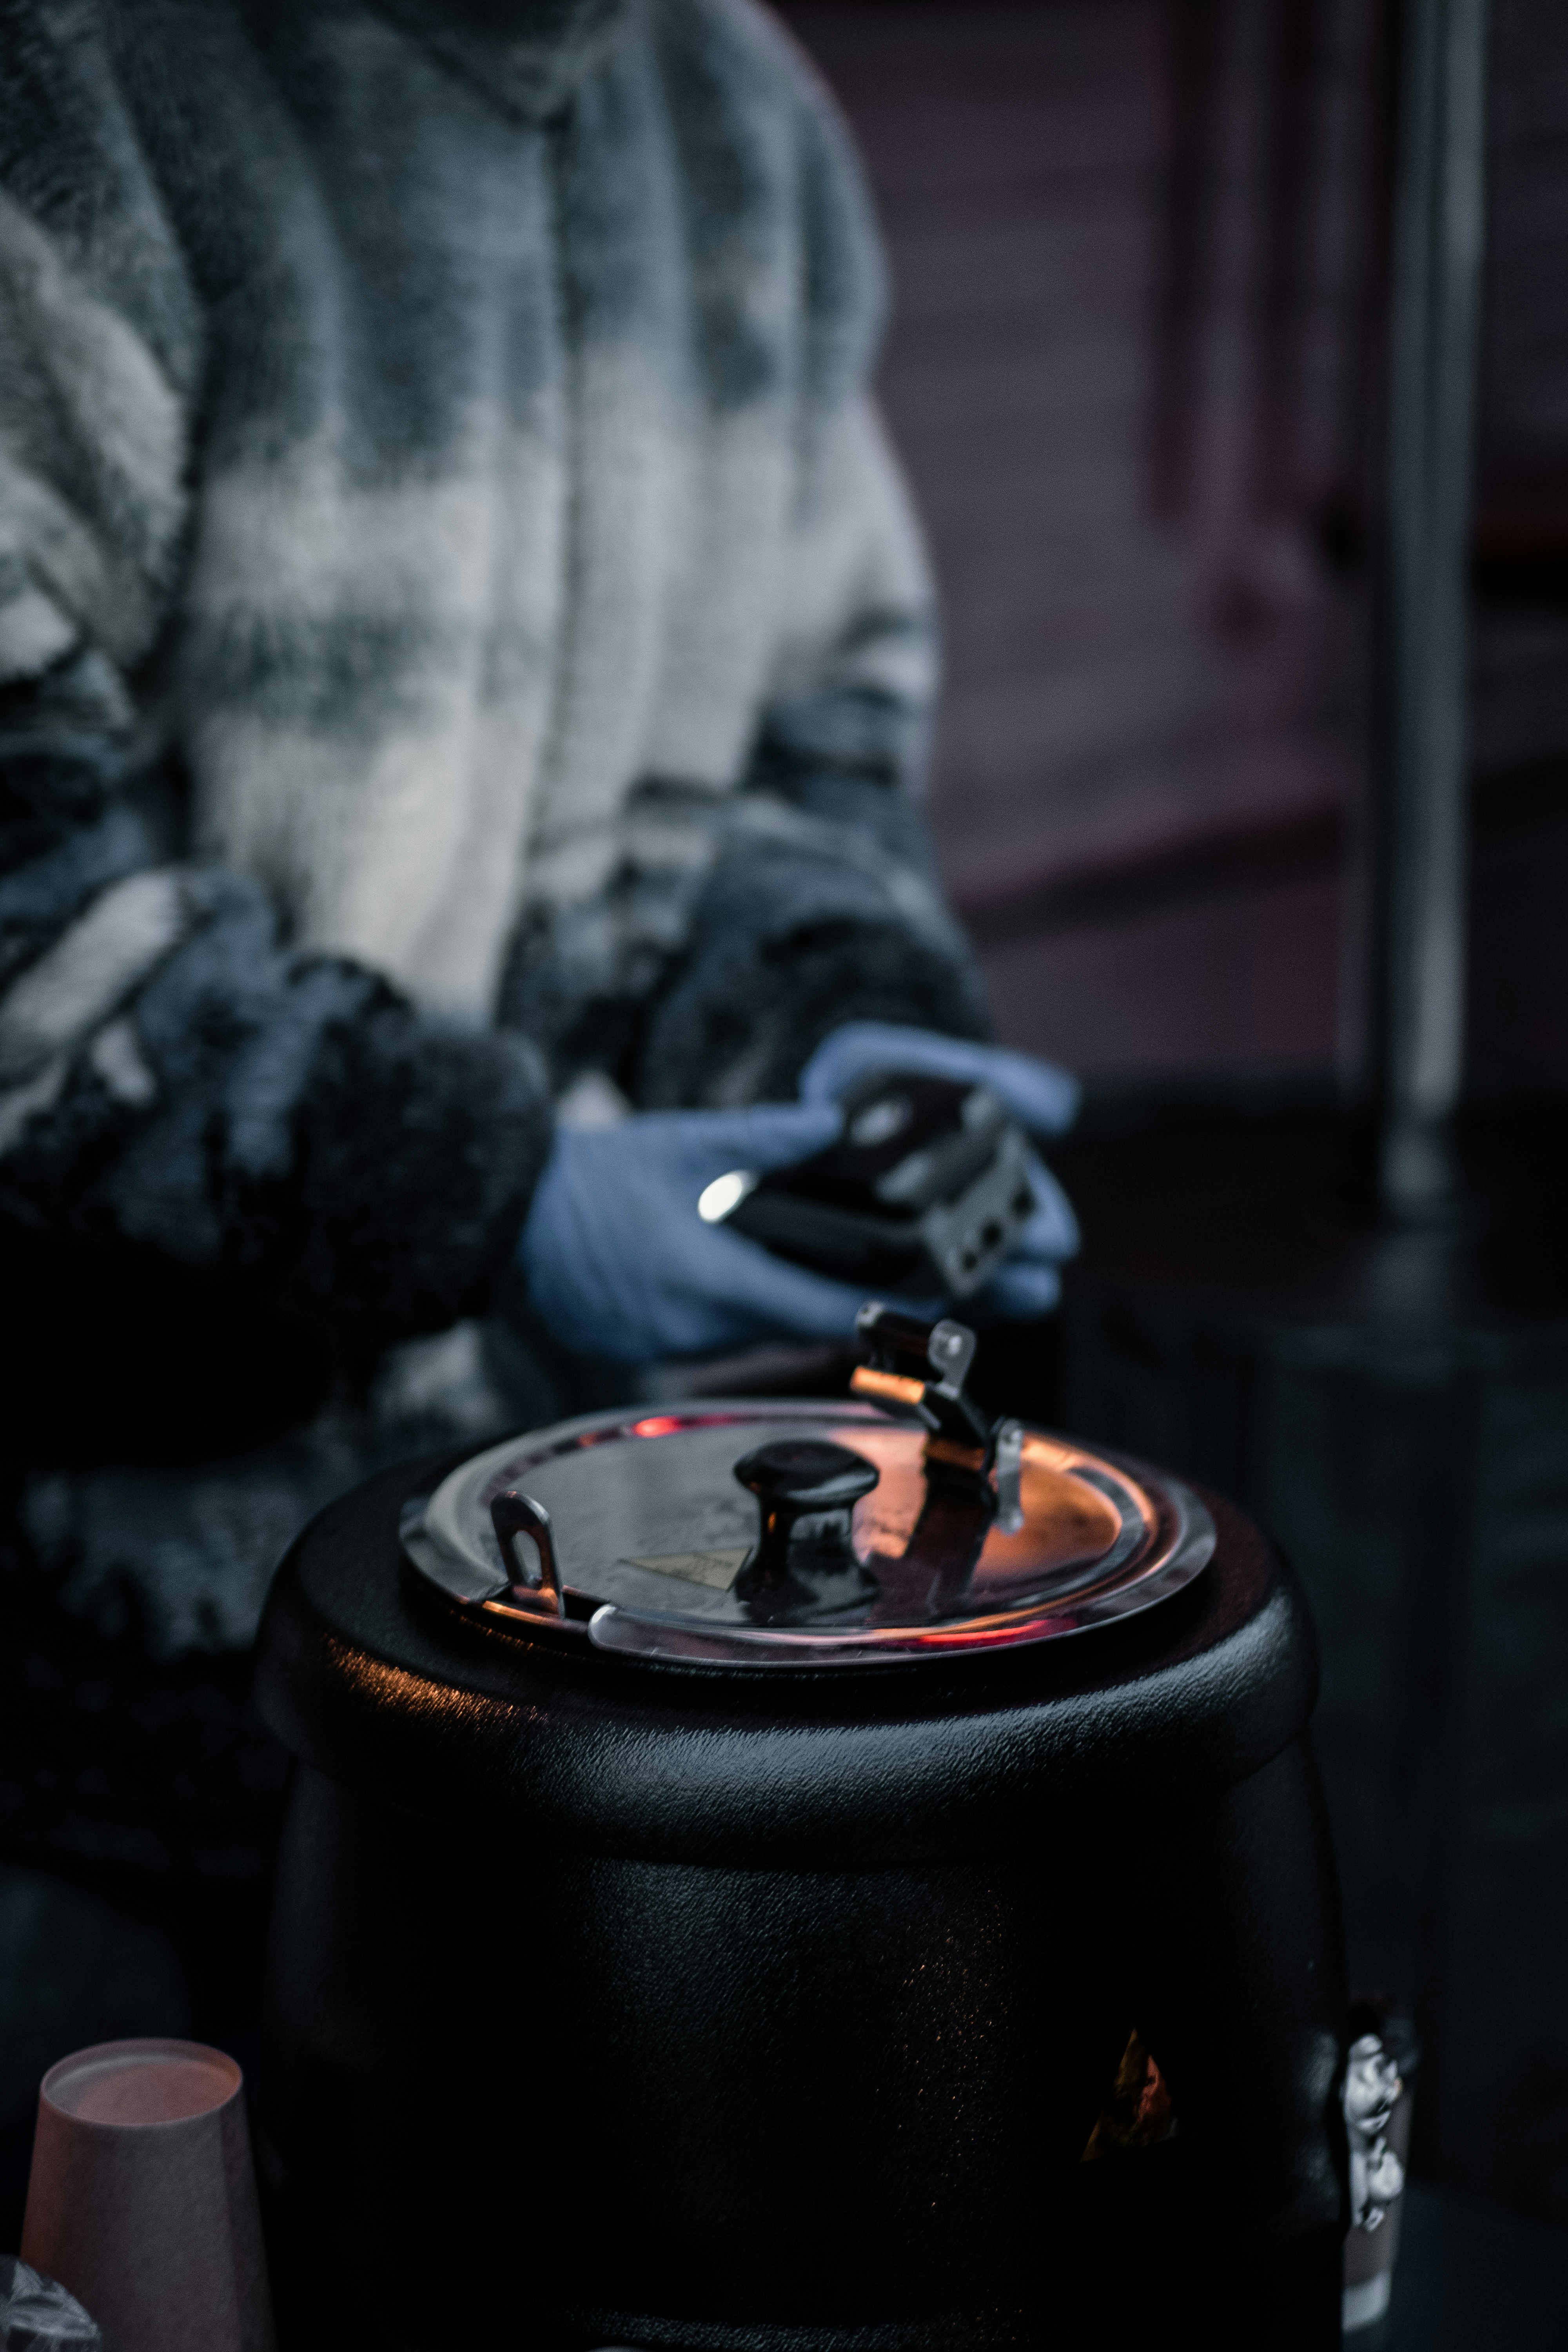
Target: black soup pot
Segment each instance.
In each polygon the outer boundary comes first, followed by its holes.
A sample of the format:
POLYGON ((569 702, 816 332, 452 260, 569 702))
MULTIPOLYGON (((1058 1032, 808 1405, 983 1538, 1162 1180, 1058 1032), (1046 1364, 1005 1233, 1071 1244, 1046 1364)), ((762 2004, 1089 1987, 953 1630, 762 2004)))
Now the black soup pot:
POLYGON ((1167 2338, 1301 2347, 1337 2345, 1344 2185, 1337 2098, 1347 2011, 1332 1865, 1305 1729, 1316 1686, 1311 1632, 1289 1571, 1240 1514, 1151 1471, 1007 1422, 987 1428, 963 1391, 973 1338, 867 1309, 856 1395, 844 1403, 719 1402, 586 1419, 377 1479, 318 1518, 279 1571, 262 1636, 260 1703, 297 1759, 274 1917, 259 2126, 287 2341, 397 2352, 618 2345, 723 2352, 888 2352, 1167 2338))

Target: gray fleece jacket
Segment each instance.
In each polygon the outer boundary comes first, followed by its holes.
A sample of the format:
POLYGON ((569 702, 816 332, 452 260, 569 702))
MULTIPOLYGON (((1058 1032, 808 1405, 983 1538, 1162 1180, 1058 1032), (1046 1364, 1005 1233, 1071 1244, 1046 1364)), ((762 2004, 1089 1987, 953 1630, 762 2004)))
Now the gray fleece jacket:
POLYGON ((883 296, 873 229, 841 125, 780 29, 747 0, 520 0, 498 30, 431 0, 0 0, 0 1268, 16 1401, 6 1420, 5 1576, 153 1657, 244 1645, 279 1548, 311 1509, 389 1454, 529 1413, 489 1335, 562 1093, 595 1071, 639 1107, 739 1103, 789 1092, 803 1058, 839 1020, 870 1014, 979 1034, 984 1016, 965 945, 938 898, 913 793, 933 676, 931 599, 917 538, 867 389, 883 296))

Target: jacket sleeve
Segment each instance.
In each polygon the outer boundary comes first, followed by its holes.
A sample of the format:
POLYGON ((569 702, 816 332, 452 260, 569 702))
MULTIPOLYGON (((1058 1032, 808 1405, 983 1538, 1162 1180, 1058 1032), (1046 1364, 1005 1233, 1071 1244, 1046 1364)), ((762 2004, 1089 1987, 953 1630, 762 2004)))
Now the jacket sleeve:
POLYGON ((870 1017, 974 1037, 988 1034, 984 995, 966 940, 941 897, 918 796, 936 664, 931 600, 917 534, 874 408, 861 397, 828 425, 792 550, 794 573, 773 682, 744 786, 726 810, 721 853, 692 913, 689 950, 658 1000, 647 1030, 638 1091, 647 1102, 721 1104, 786 1097, 815 1045, 842 1022, 870 1017))
POLYGON ((542 1072, 523 1040, 453 1033, 423 1018, 374 974, 344 961, 289 950, 264 893, 237 874, 184 856, 177 773, 159 733, 159 647, 177 593, 186 520, 188 435, 201 380, 200 323, 132 141, 87 44, 66 55, 39 37, 9 51, 0 142, 0 1223, 90 1256, 129 1252, 252 1291, 272 1309, 310 1321, 351 1353, 448 1323, 479 1300, 510 1249, 550 1130, 542 1072))
POLYGON ((657 996, 644 1035, 636 1090, 643 1102, 720 1104, 787 1096, 814 1045, 840 1023, 866 1016, 983 1037, 989 1023, 968 942, 941 898, 919 800, 938 662, 934 600, 919 532, 868 386, 884 310, 883 268, 870 205, 845 125, 798 57, 783 67, 793 84, 799 159, 802 349, 795 438, 799 478, 767 688, 748 772, 720 817, 717 854, 684 934, 688 944, 657 996))

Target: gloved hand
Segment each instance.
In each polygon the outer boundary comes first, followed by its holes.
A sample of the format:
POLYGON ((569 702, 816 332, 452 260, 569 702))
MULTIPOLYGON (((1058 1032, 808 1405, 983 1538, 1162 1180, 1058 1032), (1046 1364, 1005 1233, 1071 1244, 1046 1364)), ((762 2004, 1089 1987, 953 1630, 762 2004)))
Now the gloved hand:
MULTIPOLYGON (((1079 1107, 1081 1090, 1073 1076, 1029 1055, 889 1024, 859 1021, 830 1033, 807 1063, 798 1085, 803 1100, 815 1103, 835 1102, 858 1078, 876 1071, 900 1069, 987 1086, 1026 1129, 1037 1134, 1058 1134, 1070 1125, 1079 1107)), ((1080 1239, 1078 1223, 1067 1196, 1036 1153, 1028 1155, 1037 1206, 1006 1259, 973 1303, 1005 1317, 1025 1318, 1043 1314, 1057 1303, 1061 1292, 1058 1265, 1077 1253, 1080 1239)))
POLYGON ((698 1198, 713 1180, 734 1170, 764 1172, 805 1159, 836 1140, 842 1120, 831 1102, 724 1111, 634 1115, 607 1131, 559 1129, 520 1243, 520 1257, 533 1304, 554 1337, 577 1352, 629 1363, 710 1352, 778 1337, 847 1340, 865 1294, 774 1257, 760 1245, 699 1216, 698 1198))

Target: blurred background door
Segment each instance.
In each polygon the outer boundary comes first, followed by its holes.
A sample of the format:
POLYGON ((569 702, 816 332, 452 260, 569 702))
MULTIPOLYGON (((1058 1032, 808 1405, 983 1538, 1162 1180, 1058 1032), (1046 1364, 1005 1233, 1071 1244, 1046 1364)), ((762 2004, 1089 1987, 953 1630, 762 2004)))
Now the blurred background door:
MULTIPOLYGON (((789 0, 781 11, 832 82, 866 154, 892 259, 896 301, 882 390, 931 540, 945 606, 948 682, 931 782, 946 881, 984 950, 1002 1034, 1100 1078, 1326 1080, 1354 1059, 1360 1003, 1340 850, 1365 771, 1369 513, 1379 472, 1394 12, 1371 0, 789 0)), ((1552 0, 1495 0, 1490 238, 1476 551, 1475 890, 1470 1063, 1478 1084, 1558 1083, 1568 1076, 1568 928, 1558 912, 1568 873, 1568 14, 1552 0)))

